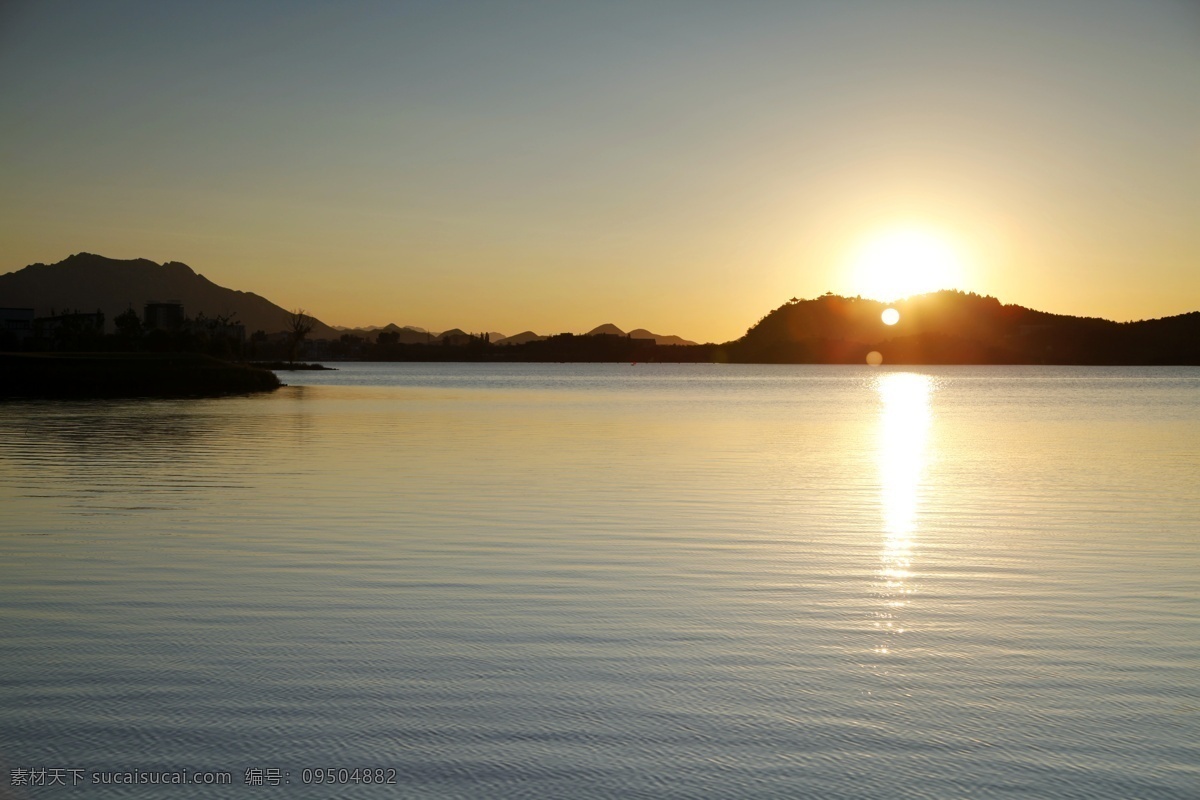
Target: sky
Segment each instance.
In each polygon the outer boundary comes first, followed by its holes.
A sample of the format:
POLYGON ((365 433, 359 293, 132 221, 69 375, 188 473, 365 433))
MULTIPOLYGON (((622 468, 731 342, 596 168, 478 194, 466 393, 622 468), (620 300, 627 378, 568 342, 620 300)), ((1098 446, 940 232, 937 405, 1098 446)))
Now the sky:
POLYGON ((439 330, 581 332, 606 322, 704 341, 729 341, 789 298, 834 293, 877 297, 944 284, 1046 311, 1127 320, 1200 310, 1200 4, 1191 0, 954 0, 531 2, 11 2, 0 4, 0 273, 82 252, 186 263, 220 285, 251 291, 341 326, 408 324, 439 330))

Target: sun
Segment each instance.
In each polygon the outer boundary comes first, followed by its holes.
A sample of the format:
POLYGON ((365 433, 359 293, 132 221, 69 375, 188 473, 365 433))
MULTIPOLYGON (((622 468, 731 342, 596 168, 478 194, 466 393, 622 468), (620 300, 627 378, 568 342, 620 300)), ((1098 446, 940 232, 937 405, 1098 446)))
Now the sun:
POLYGON ((932 230, 910 226, 882 230, 866 238, 855 253, 852 260, 852 271, 856 294, 887 302, 917 294, 961 286, 963 275, 962 260, 948 237, 932 230))

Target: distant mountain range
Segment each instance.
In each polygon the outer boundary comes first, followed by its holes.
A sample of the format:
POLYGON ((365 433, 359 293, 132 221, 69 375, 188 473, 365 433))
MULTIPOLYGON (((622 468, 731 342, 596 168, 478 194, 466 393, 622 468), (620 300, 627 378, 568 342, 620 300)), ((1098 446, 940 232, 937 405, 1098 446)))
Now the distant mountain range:
POLYGON ((648 330, 639 328, 628 332, 623 331, 614 324, 606 323, 591 330, 586 335, 602 335, 627 336, 632 339, 653 340, 660 345, 694 345, 698 343, 687 340, 675 335, 665 335, 652 333, 648 330))
MULTIPOLYGON (((404 344, 436 343, 441 341, 446 337, 450 337, 452 343, 457 343, 460 338, 470 338, 468 334, 457 328, 441 332, 434 332, 415 326, 402 326, 392 323, 385 326, 372 326, 359 328, 335 327, 339 333, 359 336, 372 341, 381 333, 391 333, 397 336, 397 343, 404 344)), ((611 323, 606 323, 588 331, 585 335, 592 336, 597 335, 628 336, 633 339, 654 340, 657 344, 668 345, 693 345, 697 343, 672 335, 656 334, 641 328, 626 332, 611 323)), ((495 331, 487 332, 492 345, 520 345, 549 338, 529 330, 510 336, 495 331)))
MULTIPOLYGON (((141 315, 146 302, 181 302, 188 317, 202 313, 208 317, 233 314, 248 332, 263 330, 269 334, 288 330, 289 311, 258 295, 221 287, 181 262, 156 263, 146 259, 120 260, 89 253, 78 253, 54 264, 35 264, 0 276, 0 307, 34 308, 37 317, 67 310, 103 311, 111 329, 111 320, 131 307, 141 315)), ((457 328, 435 333, 415 326, 386 325, 355 328, 328 325, 318 319, 308 338, 336 340, 343 335, 356 335, 372 341, 381 333, 396 334, 398 344, 438 343, 448 338, 453 345, 468 342, 472 334, 457 328)), ((548 338, 529 330, 512 336, 487 331, 491 344, 519 345, 548 338)), ((658 335, 639 328, 627 334, 634 339, 653 339, 660 344, 695 344, 674 335, 658 335)), ((602 325, 589 333, 627 335, 614 325, 602 325)))
MULTIPOLYGON (((1053 314, 999 302, 996 298, 955 291, 941 291, 888 303, 828 294, 808 301, 795 298, 770 312, 737 340, 719 345, 697 345, 682 338, 638 329, 627 332, 608 322, 581 336, 558 334, 549 337, 526 331, 509 337, 488 331, 490 344, 511 346, 474 349, 479 337, 457 328, 437 333, 412 326, 387 325, 380 328, 334 328, 317 321, 309 338, 334 340, 351 333, 372 343, 385 333, 398 345, 441 343, 460 346, 464 353, 454 354, 454 348, 439 348, 436 359, 470 358, 500 360, 634 360, 721 361, 755 363, 863 363, 873 350, 889 364, 1200 364, 1200 311, 1159 319, 1125 323, 1053 314), (890 307, 900 314, 895 325, 885 325, 881 313, 890 307)), ((218 286, 180 262, 156 263, 146 260, 116 260, 82 252, 54 265, 37 264, 0 276, 0 307, 32 307, 40 317, 70 309, 103 311, 109 321, 130 307, 140 312, 147 301, 180 301, 189 316, 235 314, 248 331, 286 331, 289 312, 260 296, 218 286)), ((429 348, 417 348, 409 354, 394 352, 393 357, 434 358, 429 348)))
POLYGON ((525 344, 531 342, 540 341, 548 338, 529 330, 510 336, 499 339, 500 340, 493 339, 493 343, 512 346, 525 344))
MULTIPOLYGON (((397 344, 425 344, 438 343, 448 336, 453 343, 460 339, 467 340, 473 335, 482 337, 483 333, 470 334, 458 328, 450 329, 442 332, 432 331, 416 326, 399 326, 393 322, 383 326, 348 327, 344 326, 333 326, 339 335, 350 335, 360 337, 367 341, 375 341, 379 334, 394 335, 397 344)), ((493 331, 487 333, 493 343, 500 339, 505 339, 504 334, 493 331)))

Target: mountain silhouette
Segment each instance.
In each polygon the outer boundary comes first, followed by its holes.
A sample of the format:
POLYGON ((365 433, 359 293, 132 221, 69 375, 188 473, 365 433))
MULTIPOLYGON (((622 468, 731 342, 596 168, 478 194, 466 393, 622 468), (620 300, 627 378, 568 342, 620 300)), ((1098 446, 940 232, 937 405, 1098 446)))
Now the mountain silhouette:
MULTIPOLYGON (((415 326, 400 326, 394 323, 383 326, 369 326, 354 328, 343 326, 333 326, 338 336, 345 335, 359 336, 368 341, 374 341, 380 333, 396 334, 396 343, 407 344, 441 343, 443 337, 448 335, 452 337, 452 341, 457 341, 459 337, 469 338, 468 334, 457 328, 440 333, 415 326)), ((503 333, 492 331, 487 333, 492 343, 507 339, 503 333)))
POLYGON ((539 335, 530 330, 499 339, 493 338, 492 344, 505 345, 518 345, 533 341, 540 341, 546 339, 546 336, 539 335))
MULTIPOLYGON (((69 309, 85 311, 102 310, 109 321, 131 307, 141 316, 145 302, 181 301, 186 315, 193 317, 200 313, 210 317, 233 313, 248 332, 262 330, 270 334, 288 330, 288 311, 256 294, 220 287, 181 262, 156 263, 146 259, 120 260, 89 253, 78 253, 54 264, 35 264, 0 276, 0 307, 33 307, 38 317, 69 309)), ((337 338, 338 332, 317 320, 309 338, 337 338)))
POLYGON ((662 335, 653 333, 645 329, 636 329, 627 333, 612 323, 605 323, 589 331, 585 335, 590 336, 601 335, 628 336, 633 339, 654 340, 656 344, 665 345, 693 345, 697 343, 672 335, 662 335))
POLYGON ((692 341, 684 339, 676 335, 662 335, 653 333, 645 329, 638 328, 631 331, 627 334, 634 339, 653 339, 657 345, 695 345, 696 343, 692 341))
POLYGON ((394 335, 397 343, 406 344, 424 344, 438 341, 438 334, 413 326, 400 326, 394 323, 383 326, 373 326, 357 328, 351 328, 336 326, 335 331, 338 337, 345 335, 358 336, 368 341, 375 341, 380 333, 394 335))
POLYGON ((587 332, 585 335, 589 336, 602 335, 625 336, 625 332, 615 325, 611 323, 605 323, 587 332))
POLYGON ((376 333, 382 331, 389 332, 406 330, 424 334, 436 335, 436 332, 432 332, 417 326, 400 326, 395 323, 391 323, 381 326, 376 325, 355 327, 339 325, 330 326, 335 330, 341 333, 348 333, 358 335, 366 335, 376 333))

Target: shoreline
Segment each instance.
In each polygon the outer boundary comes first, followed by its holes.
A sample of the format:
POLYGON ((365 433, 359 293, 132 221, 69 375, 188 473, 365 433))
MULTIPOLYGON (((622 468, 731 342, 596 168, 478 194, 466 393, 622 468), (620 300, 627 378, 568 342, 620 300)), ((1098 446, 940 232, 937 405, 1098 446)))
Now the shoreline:
POLYGON ((283 385, 272 371, 243 364, 234 363, 199 354, 89 353, 0 353, 0 373, 5 377, 0 386, 0 399, 62 399, 211 397, 274 391, 283 385))

